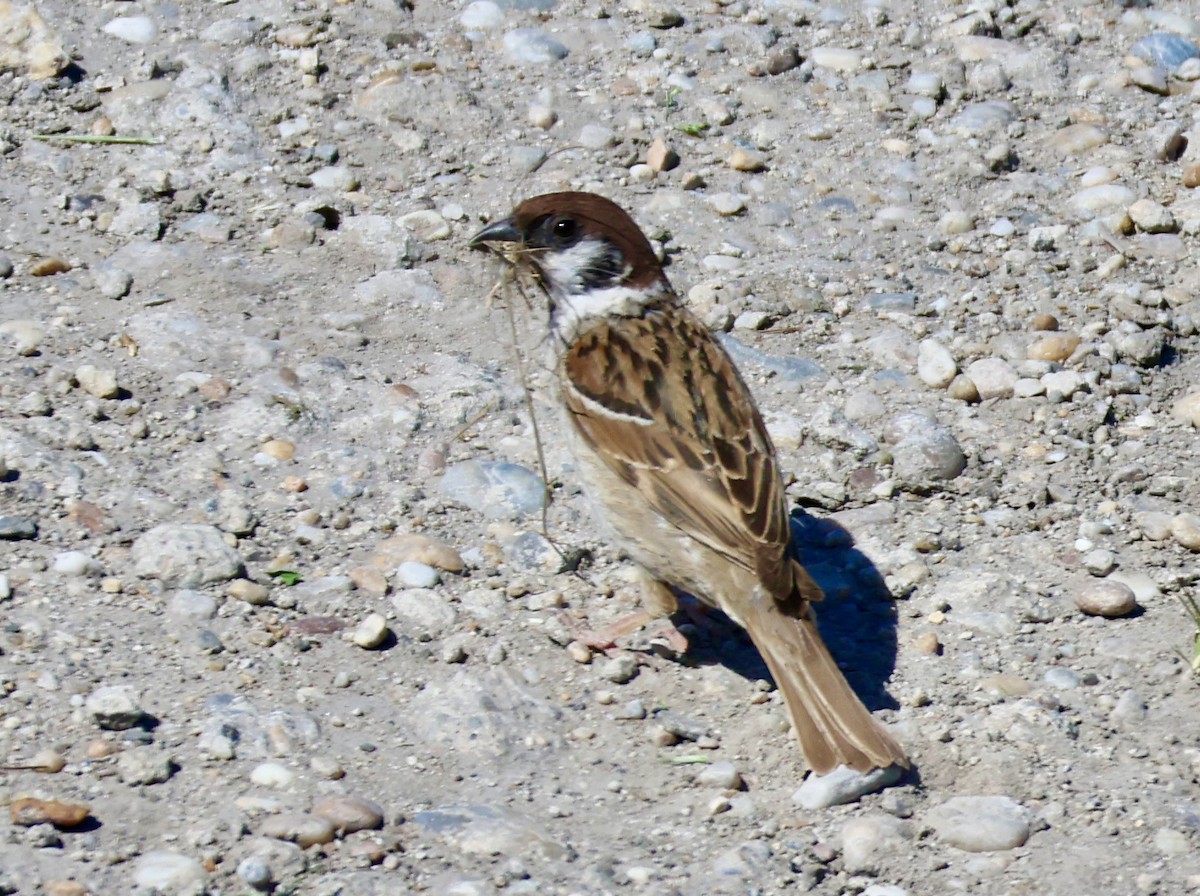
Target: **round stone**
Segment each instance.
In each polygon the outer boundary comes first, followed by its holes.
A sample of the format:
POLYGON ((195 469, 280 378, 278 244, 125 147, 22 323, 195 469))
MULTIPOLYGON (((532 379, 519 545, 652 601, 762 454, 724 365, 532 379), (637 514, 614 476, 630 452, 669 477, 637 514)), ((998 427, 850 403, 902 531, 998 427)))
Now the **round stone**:
POLYGON ((917 367, 918 377, 927 385, 933 388, 945 388, 953 381, 958 371, 957 365, 950 351, 941 343, 935 339, 923 339, 918 348, 917 367))
POLYGON ((389 632, 385 619, 381 614, 373 613, 365 617, 358 625, 351 636, 354 644, 365 649, 375 649, 381 646, 387 639, 389 632))
POLYGON ((1114 618, 1127 615, 1137 608, 1136 598, 1132 589, 1126 584, 1109 579, 1101 579, 1083 583, 1076 588, 1073 594, 1073 600, 1077 608, 1086 615, 1114 618))
POLYGON ((1177 543, 1191 551, 1200 551, 1200 516, 1189 513, 1183 513, 1178 515, 1172 520, 1170 528, 1171 535, 1177 543))
POLYGON ((1031 344, 1027 351, 1027 357, 1031 360, 1058 362, 1066 360, 1078 347, 1081 341, 1079 337, 1074 334, 1054 332, 1041 337, 1031 344))
POLYGON ((377 803, 361 797, 349 795, 332 795, 318 800, 311 809, 312 814, 328 821, 340 836, 364 830, 373 830, 382 827, 384 822, 384 814, 382 809, 377 803))
POLYGON ((1017 802, 1006 796, 958 796, 934 808, 928 813, 927 820, 937 836, 947 844, 969 852, 978 852, 1013 849, 1024 844, 1028 838, 1031 830, 1028 812, 1017 802))
POLYGON ((318 844, 330 843, 335 837, 334 825, 326 819, 308 813, 294 812, 287 812, 267 817, 260 826, 259 832, 262 836, 294 842, 303 848, 318 844))

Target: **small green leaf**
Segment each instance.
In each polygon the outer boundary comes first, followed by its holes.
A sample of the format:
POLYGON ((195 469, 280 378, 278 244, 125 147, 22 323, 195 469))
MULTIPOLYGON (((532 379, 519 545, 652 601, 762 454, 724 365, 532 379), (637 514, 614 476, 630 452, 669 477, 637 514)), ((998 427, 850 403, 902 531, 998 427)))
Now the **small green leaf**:
POLYGON ((289 587, 298 584, 303 581, 301 574, 292 570, 277 570, 269 573, 272 578, 276 579, 279 583, 289 587))
POLYGON ((710 125, 704 122, 687 122, 676 125, 676 129, 692 137, 701 137, 709 129, 710 125))

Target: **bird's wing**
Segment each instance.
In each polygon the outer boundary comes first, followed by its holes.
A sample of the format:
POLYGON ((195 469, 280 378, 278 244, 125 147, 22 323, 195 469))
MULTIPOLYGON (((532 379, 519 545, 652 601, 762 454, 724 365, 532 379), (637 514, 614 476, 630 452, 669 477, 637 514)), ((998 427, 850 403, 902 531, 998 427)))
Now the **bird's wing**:
POLYGON ((637 317, 615 319, 591 327, 570 346, 561 359, 565 402, 576 429, 611 469, 641 495, 657 513, 692 538, 758 576, 768 592, 785 602, 801 583, 789 555, 790 532, 783 490, 772 445, 750 392, 724 349, 695 316, 670 304, 637 317))

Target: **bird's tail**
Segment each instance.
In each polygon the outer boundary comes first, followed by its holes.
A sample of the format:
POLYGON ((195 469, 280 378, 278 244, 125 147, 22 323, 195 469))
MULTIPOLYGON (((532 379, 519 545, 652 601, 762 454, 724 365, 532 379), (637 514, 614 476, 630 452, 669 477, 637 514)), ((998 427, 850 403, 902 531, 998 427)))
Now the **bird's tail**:
POLYGON ((752 640, 758 648, 782 694, 807 762, 817 774, 827 774, 839 765, 845 765, 860 772, 897 765, 906 768, 910 764, 903 749, 874 719, 853 691, 825 645, 810 614, 802 612, 798 618, 786 614, 776 605, 759 605, 744 621, 752 640))

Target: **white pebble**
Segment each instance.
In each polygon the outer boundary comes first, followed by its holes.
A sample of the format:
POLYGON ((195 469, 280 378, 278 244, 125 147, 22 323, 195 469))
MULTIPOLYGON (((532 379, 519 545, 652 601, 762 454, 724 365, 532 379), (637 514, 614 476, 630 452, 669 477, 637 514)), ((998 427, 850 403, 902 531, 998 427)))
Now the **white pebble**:
POLYGON ((263 762, 253 768, 250 774, 251 782, 259 786, 273 788, 286 788, 294 782, 296 776, 294 772, 282 764, 273 762, 263 762))
POLYGON ((365 649, 374 649, 380 646, 387 639, 388 629, 385 618, 381 614, 373 613, 365 617, 358 625, 351 636, 354 644, 365 649))

